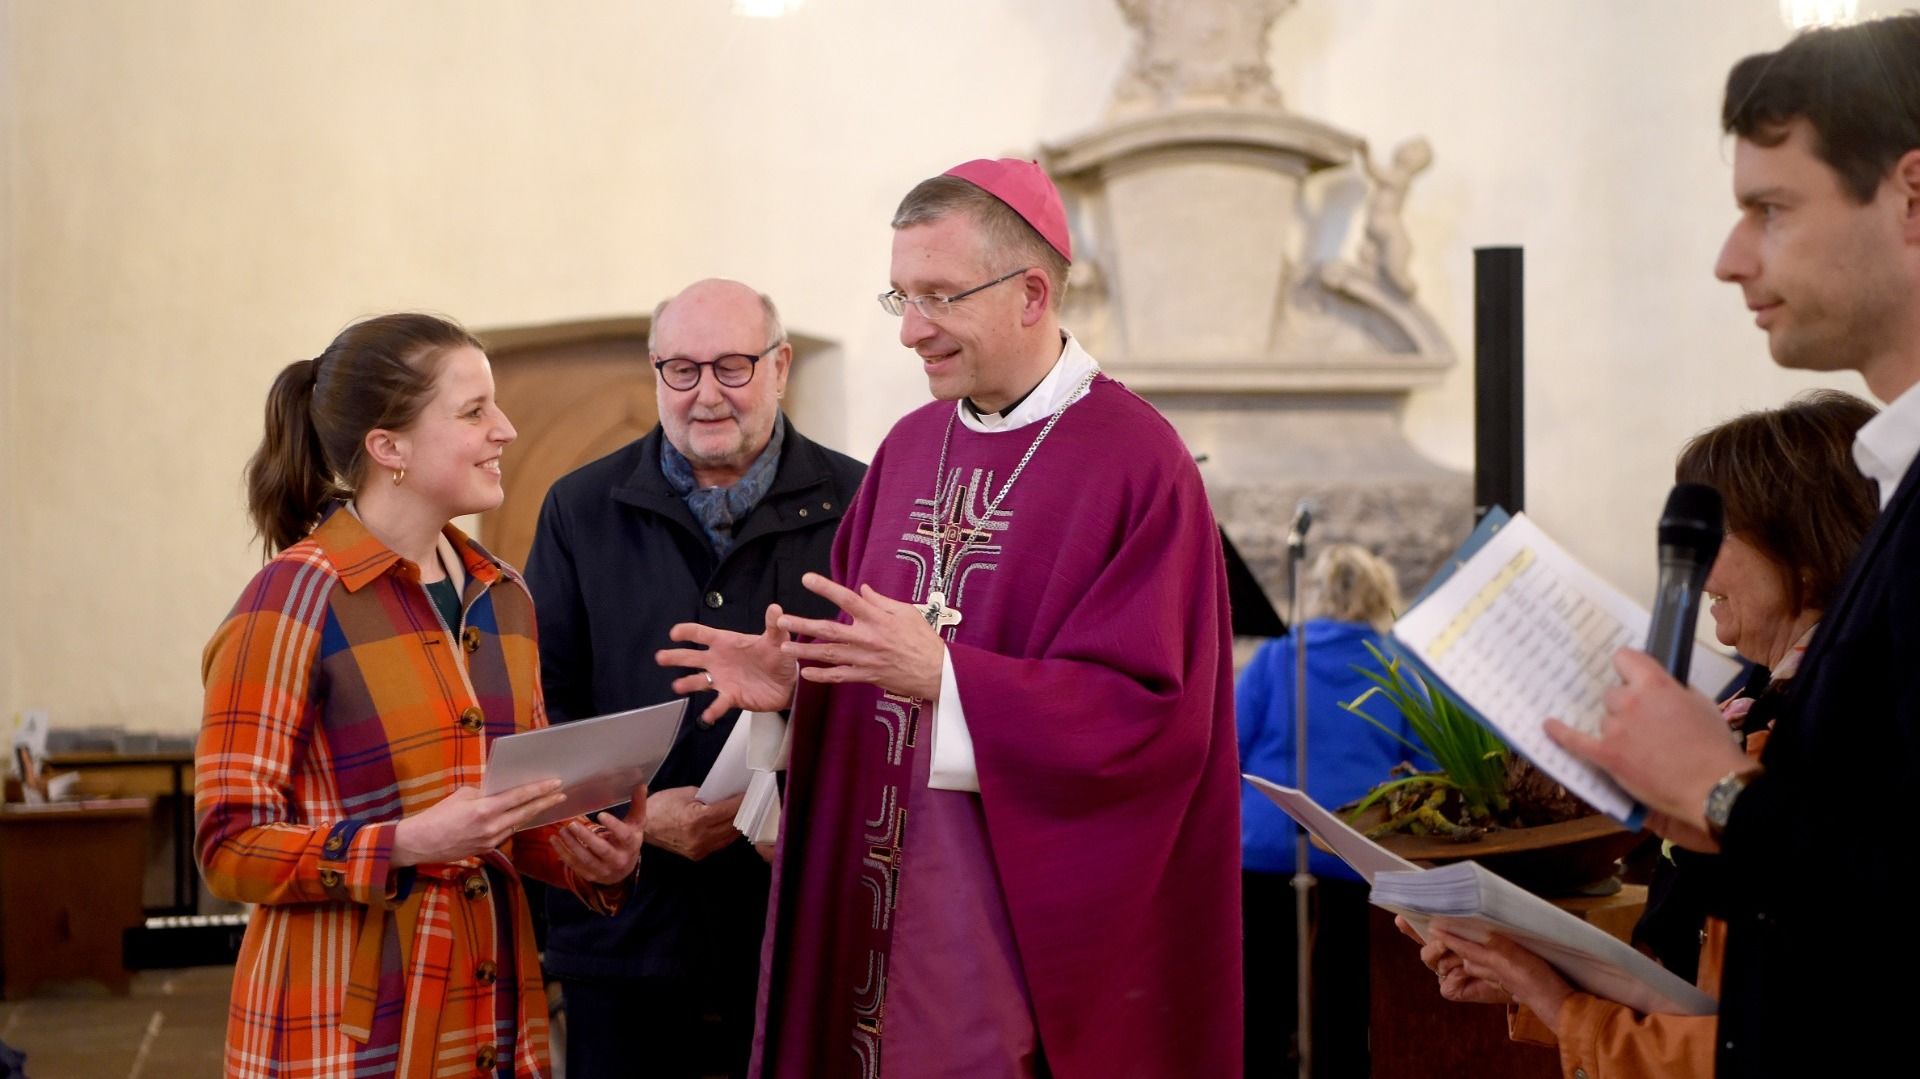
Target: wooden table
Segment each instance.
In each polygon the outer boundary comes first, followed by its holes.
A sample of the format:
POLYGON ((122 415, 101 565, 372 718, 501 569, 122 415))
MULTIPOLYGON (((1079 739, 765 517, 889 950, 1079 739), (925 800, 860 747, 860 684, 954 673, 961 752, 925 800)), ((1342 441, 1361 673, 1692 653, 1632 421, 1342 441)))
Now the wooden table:
POLYGON ((79 771, 83 790, 91 796, 114 798, 130 797, 169 798, 172 845, 172 905, 151 909, 151 914, 183 916, 198 913, 199 877, 193 849, 194 822, 192 805, 194 754, 189 750, 124 755, 112 752, 77 752, 49 755, 44 762, 51 772, 79 771))
POLYGON ((129 991, 129 975, 122 961, 123 932, 142 923, 141 885, 145 867, 151 804, 146 798, 26 806, 0 805, 0 970, 5 971, 0 994, 11 1000, 23 997, 42 981, 93 977, 121 996, 129 991))
MULTIPOLYGON (((1561 1074, 1556 1050, 1509 1041, 1503 1007, 1452 1003, 1440 996, 1435 976, 1419 961, 1418 947, 1394 927, 1392 914, 1375 907, 1370 910, 1371 997, 1370 1034, 1372 1073, 1374 1077, 1432 1076, 1471 1076, 1475 1079, 1556 1079, 1561 1074)), ((1645 886, 1625 885, 1614 897, 1555 900, 1555 905, 1579 915, 1620 939, 1626 939, 1646 903, 1645 886)))

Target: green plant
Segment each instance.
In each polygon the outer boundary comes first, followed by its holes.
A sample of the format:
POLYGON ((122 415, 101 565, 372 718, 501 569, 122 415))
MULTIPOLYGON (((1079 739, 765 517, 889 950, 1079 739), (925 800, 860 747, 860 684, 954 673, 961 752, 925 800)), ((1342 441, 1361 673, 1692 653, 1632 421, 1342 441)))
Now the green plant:
POLYGON ((1389 810, 1387 823, 1369 832, 1375 835, 1404 828, 1455 835, 1474 829, 1508 807, 1509 748, 1459 704, 1402 659, 1365 644, 1380 670, 1354 665, 1353 669, 1373 684, 1371 689, 1340 707, 1388 734, 1437 766, 1438 772, 1419 772, 1379 785, 1358 803, 1348 818, 1352 821, 1377 802, 1386 801, 1389 810), (1405 720, 1419 742, 1410 741, 1363 710, 1367 702, 1376 696, 1385 697, 1405 720), (1449 818, 1445 812, 1450 799, 1459 802, 1458 820, 1449 818))

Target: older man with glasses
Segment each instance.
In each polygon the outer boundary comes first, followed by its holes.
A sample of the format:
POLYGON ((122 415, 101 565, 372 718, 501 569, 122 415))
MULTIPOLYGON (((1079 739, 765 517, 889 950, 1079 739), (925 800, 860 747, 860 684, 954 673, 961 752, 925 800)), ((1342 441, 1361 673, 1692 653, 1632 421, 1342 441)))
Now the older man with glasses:
MULTIPOLYGON (((673 624, 690 621, 724 629, 758 631, 769 603, 830 618, 834 605, 799 586, 803 573, 827 571, 834 530, 865 473, 861 463, 805 439, 780 411, 793 353, 771 300, 737 281, 709 280, 693 284, 654 311, 649 343, 661 425, 644 437, 556 481, 543 506, 526 576, 536 600, 546 702, 551 721, 561 722, 669 700, 673 674, 651 662, 673 624)), ((688 723, 656 779, 648 804, 648 843, 633 898, 616 918, 599 917, 565 895, 550 895, 546 967, 561 980, 567 1005, 566 1060, 569 1075, 675 1077, 746 1072, 769 867, 733 826, 739 797, 704 806, 694 796, 739 717, 731 709, 710 722, 688 723), (704 1015, 722 1019, 719 1054, 705 1050, 704 1015)), ((694 715, 713 701, 706 691, 689 702, 694 715)))

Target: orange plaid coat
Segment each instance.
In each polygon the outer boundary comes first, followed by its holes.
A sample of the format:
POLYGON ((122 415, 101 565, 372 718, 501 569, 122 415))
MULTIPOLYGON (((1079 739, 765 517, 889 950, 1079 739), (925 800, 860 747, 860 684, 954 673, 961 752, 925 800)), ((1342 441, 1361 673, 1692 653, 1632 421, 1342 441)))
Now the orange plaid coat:
POLYGON ((241 1077, 544 1075, 548 1072, 547 1006, 519 873, 565 886, 602 913, 617 909, 627 890, 576 882, 550 846, 548 829, 526 831, 480 859, 396 869, 388 865, 395 822, 480 779, 492 738, 545 725, 532 601, 518 575, 450 526, 445 533, 465 572, 462 625, 450 634, 418 579, 418 569, 381 544, 350 512, 334 511, 307 540, 282 551, 257 574, 205 649, 205 706, 196 759, 197 854, 211 892, 255 905, 236 968, 228 1025, 226 1073, 241 1077))

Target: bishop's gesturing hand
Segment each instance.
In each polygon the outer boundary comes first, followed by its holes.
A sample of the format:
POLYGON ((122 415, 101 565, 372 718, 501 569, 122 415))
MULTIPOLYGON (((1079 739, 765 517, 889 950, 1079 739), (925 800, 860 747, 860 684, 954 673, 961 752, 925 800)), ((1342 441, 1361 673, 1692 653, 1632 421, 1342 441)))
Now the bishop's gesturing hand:
POLYGON ((815 664, 801 669, 801 676, 812 682, 873 684, 895 695, 933 701, 939 695, 946 646, 922 609, 885 596, 863 583, 857 593, 817 573, 803 576, 802 586, 834 603, 853 620, 849 623, 784 615, 777 624, 790 634, 812 638, 808 643, 789 641, 780 647, 785 656, 815 664))

